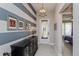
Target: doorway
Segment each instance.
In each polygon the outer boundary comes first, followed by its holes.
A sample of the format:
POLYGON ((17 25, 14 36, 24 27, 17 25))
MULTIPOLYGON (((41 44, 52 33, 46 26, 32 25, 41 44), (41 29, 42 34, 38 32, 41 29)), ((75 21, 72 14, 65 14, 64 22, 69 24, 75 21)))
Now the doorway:
POLYGON ((66 5, 66 6, 62 13, 62 43, 63 41, 62 54, 64 56, 72 56, 73 54, 73 12, 72 14, 73 10, 73 4, 70 4, 66 5))
POLYGON ((48 44, 49 42, 49 20, 41 20, 40 23, 40 43, 44 44, 48 44))
POLYGON ((73 52, 73 31, 72 33, 73 29, 73 22, 69 21, 66 22, 66 21, 62 23, 62 29, 63 33, 62 31, 63 41, 63 56, 72 56, 73 52))

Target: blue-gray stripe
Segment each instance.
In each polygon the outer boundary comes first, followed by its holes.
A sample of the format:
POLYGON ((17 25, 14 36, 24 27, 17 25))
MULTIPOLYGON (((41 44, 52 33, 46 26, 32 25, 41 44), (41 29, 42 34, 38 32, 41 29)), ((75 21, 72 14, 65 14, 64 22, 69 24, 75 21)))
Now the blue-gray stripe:
POLYGON ((31 9, 32 9, 35 14, 36 14, 36 12, 34 8, 31 3, 27 3, 31 9))
POLYGON ((31 35, 27 32, 9 32, 7 33, 0 33, 0 45, 11 42, 15 40, 17 40, 23 37, 25 37, 29 35, 31 35))
POLYGON ((31 14, 30 11, 26 8, 25 7, 22 3, 14 3, 14 5, 15 5, 24 12, 35 20, 36 20, 36 18, 33 14, 32 16, 32 12, 31 14))
POLYGON ((4 20, 7 21, 8 19, 8 17, 12 17, 17 19, 18 20, 24 21, 24 22, 32 24, 34 26, 35 26, 37 25, 29 21, 28 20, 21 17, 8 11, 0 7, 0 20, 4 20))

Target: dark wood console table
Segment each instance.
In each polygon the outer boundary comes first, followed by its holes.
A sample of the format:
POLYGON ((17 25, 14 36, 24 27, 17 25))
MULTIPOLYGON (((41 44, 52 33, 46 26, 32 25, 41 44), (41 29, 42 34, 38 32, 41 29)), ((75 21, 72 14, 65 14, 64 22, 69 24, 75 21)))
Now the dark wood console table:
POLYGON ((30 37, 20 42, 16 43, 12 45, 11 46, 11 55, 14 56, 34 56, 38 48, 38 40, 37 36, 34 36, 30 37))

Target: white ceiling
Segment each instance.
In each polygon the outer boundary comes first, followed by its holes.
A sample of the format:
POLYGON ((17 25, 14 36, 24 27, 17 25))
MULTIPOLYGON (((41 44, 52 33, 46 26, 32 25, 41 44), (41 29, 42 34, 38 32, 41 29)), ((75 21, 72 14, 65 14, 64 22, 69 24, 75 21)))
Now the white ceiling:
MULTIPOLYGON (((47 12, 52 11, 55 9, 56 3, 43 3, 44 4, 44 8, 45 8, 47 12)), ((36 11, 37 13, 39 11, 42 6, 42 3, 36 3, 32 3, 32 5, 36 11)))

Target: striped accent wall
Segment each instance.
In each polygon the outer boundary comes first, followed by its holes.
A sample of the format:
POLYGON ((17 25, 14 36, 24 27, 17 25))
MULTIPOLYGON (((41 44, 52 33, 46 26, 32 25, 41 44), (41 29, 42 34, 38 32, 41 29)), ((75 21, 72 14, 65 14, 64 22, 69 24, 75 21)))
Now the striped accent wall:
MULTIPOLYGON (((19 8, 24 12, 34 19, 35 21, 36 19, 36 17, 32 14, 31 13, 22 3, 14 3, 14 5, 15 5, 19 8)), ((30 8, 33 10, 33 7, 30 8)), ((29 5, 29 7, 30 7, 30 6, 29 5)))
POLYGON ((0 4, 0 29, 1 27, 0 34, 0 45, 2 45, 13 41, 21 38, 26 36, 30 35, 30 32, 24 31, 20 31, 17 29, 18 30, 14 30, 14 32, 12 32, 7 29, 7 25, 8 17, 10 16, 17 19, 18 20, 20 20, 26 23, 29 23, 33 25, 31 26, 36 26, 36 14, 33 14, 35 13, 31 11, 33 11, 31 7, 27 4, 26 5, 28 6, 25 7, 25 4, 21 4, 21 3, 16 4, 12 3, 14 4, 10 3, 2 3, 4 4, 0 4), (2 24, 2 22, 3 22, 3 23, 2 24), (2 32, 2 30, 3 30, 3 31, 2 32))
POLYGON ((35 14, 36 14, 36 12, 31 3, 27 3, 31 9, 32 9, 35 14))

